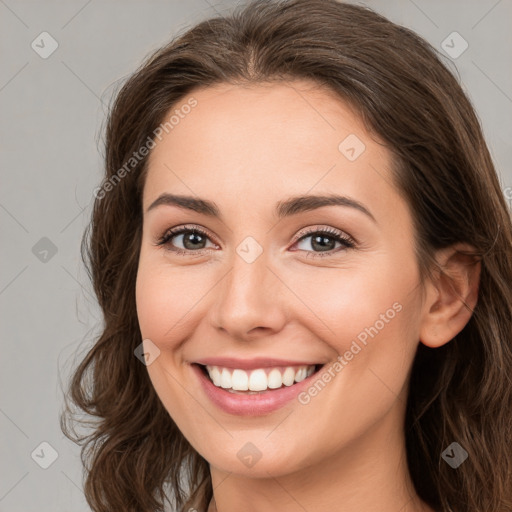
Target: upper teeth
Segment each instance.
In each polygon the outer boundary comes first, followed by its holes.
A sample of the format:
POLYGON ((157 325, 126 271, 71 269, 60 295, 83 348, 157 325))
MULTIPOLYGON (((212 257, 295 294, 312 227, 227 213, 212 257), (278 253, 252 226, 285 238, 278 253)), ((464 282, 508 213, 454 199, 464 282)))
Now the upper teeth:
POLYGON ((215 386, 238 391, 262 391, 268 389, 276 389, 282 387, 282 385, 291 386, 295 382, 299 382, 310 376, 315 371, 315 364, 310 366, 288 367, 257 369, 247 372, 241 369, 231 369, 215 366, 206 366, 209 375, 215 386))

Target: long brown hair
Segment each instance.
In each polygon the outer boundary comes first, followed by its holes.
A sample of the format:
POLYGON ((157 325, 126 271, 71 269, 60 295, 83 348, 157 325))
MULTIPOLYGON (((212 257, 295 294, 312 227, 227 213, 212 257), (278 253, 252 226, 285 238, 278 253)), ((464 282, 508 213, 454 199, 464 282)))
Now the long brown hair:
POLYGON ((418 495, 434 509, 445 512, 500 512, 512 510, 512 344, 512 229, 510 215, 476 114, 460 85, 433 47, 413 32, 364 7, 327 0, 257 0, 235 10, 228 16, 219 16, 200 23, 156 52, 126 81, 111 108, 106 131, 106 164, 104 185, 96 195, 92 221, 83 238, 83 255, 105 320, 101 336, 74 371, 61 420, 63 432, 82 446, 82 460, 88 471, 84 488, 88 503, 95 512, 162 510, 167 499, 176 510, 205 510, 213 494, 208 463, 188 443, 166 411, 153 388, 144 365, 134 355, 134 350, 142 341, 136 314, 135 285, 142 230, 141 199, 147 156, 126 167, 134 152, 155 138, 155 131, 171 108, 196 88, 224 82, 235 84, 309 79, 333 91, 357 110, 369 130, 385 142, 394 159, 394 181, 410 206, 414 220, 418 263, 423 278, 431 273, 435 251, 463 241, 475 248, 474 256, 482 265, 478 301, 468 324, 454 339, 439 349, 430 349, 420 343, 413 366, 404 425, 409 468, 418 495), (441 452, 454 441, 467 451, 470 457, 455 470, 442 460, 441 452), (68 424, 86 424, 74 415, 78 411, 96 418, 92 431, 78 435, 68 424))

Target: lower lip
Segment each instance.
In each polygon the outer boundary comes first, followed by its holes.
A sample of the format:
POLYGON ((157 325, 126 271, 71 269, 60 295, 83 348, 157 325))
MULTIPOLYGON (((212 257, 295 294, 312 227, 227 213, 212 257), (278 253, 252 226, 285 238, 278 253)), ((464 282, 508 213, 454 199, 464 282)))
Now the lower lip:
POLYGON ((223 388, 215 386, 211 380, 204 373, 200 366, 196 364, 191 364, 192 368, 198 377, 208 398, 217 406, 225 412, 236 415, 241 415, 258 416, 268 414, 279 409, 287 403, 293 400, 304 388, 308 386, 311 380, 318 372, 314 373, 302 381, 291 386, 285 386, 279 389, 264 391, 257 394, 242 394, 232 393, 223 388))

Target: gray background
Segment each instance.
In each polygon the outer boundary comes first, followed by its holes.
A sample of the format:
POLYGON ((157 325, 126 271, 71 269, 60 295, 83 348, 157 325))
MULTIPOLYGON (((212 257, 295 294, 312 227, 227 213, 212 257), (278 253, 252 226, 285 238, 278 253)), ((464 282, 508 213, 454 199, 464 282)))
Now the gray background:
MULTIPOLYGON (((30 1, 0 0, 0 33, 3 61, 0 72, 1 141, 2 185, 0 193, 1 250, 0 283, 1 330, 0 409, 1 448, 0 457, 0 512, 89 511, 81 490, 82 472, 78 447, 64 437, 57 422, 62 405, 62 387, 76 361, 99 331, 100 315, 79 257, 79 243, 90 214, 92 192, 101 179, 102 147, 100 140, 108 104, 116 83, 135 69, 146 55, 192 24, 234 6, 234 1, 195 0, 191 1, 30 1), (56 51, 44 60, 30 45, 45 30, 59 43, 56 51), (51 462, 51 450, 41 442, 49 443, 59 455, 46 470, 38 465, 51 462)), ((445 57, 452 70, 456 68, 480 118, 507 198, 512 198, 512 153, 510 144, 512 104, 512 0, 445 1, 409 0, 362 2, 403 25, 413 29, 441 50, 441 42, 456 30, 470 45, 458 58, 445 57)), ((51 48, 46 38, 44 52, 51 48)), ((461 42, 454 42, 455 51, 461 42)))

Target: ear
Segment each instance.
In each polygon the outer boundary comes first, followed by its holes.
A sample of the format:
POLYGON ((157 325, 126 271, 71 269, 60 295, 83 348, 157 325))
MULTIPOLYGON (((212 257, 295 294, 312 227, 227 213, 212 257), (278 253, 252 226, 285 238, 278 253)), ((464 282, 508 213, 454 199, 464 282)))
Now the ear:
POLYGON ((467 244, 458 244, 436 252, 436 260, 440 268, 434 271, 433 278, 428 280, 426 284, 427 291, 424 306, 420 331, 420 341, 425 345, 432 348, 437 348, 451 341, 464 327, 471 317, 477 302, 481 268, 480 260, 470 254, 475 250, 467 244))

